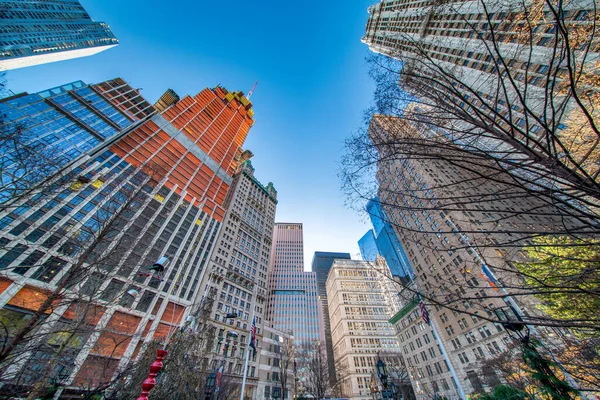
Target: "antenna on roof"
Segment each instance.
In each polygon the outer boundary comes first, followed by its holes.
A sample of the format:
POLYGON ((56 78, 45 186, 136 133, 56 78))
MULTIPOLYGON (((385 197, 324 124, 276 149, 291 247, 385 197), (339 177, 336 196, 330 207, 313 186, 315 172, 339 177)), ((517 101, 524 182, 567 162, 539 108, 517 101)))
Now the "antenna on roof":
POLYGON ((249 100, 252 95, 258 83, 258 80, 257 80, 250 91, 249 91, 247 96, 246 96, 249 100))

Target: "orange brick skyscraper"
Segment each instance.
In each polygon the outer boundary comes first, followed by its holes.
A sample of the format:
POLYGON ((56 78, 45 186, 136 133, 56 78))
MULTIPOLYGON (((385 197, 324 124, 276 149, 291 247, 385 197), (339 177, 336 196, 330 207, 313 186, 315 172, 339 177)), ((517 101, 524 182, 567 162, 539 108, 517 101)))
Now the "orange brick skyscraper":
POLYGON ((185 322, 197 297, 205 270, 225 213, 224 202, 242 152, 241 148, 253 123, 252 105, 242 92, 232 93, 219 86, 179 100, 172 90, 158 112, 121 78, 73 90, 71 84, 53 90, 61 96, 74 96, 68 108, 60 108, 65 114, 76 107, 92 114, 84 121, 74 115, 63 120, 97 136, 98 127, 121 129, 68 166, 72 179, 54 186, 52 191, 23 199, 14 209, 0 211, 2 230, 0 254, 0 317, 16 330, 37 311, 44 300, 60 289, 60 302, 44 312, 47 316, 40 326, 46 330, 30 351, 19 351, 3 380, 12 387, 28 389, 51 359, 61 376, 53 377, 65 395, 120 379, 116 372, 137 357, 144 343, 165 339, 185 322), (101 227, 120 212, 114 231, 89 253, 101 227), (62 340, 59 331, 75 329, 76 340, 58 354, 56 344, 62 340), (133 191, 137 196, 125 212, 117 211, 133 191), (153 264, 163 256, 169 259, 163 268, 153 269, 153 264), (83 274, 70 274, 84 257, 83 274))
POLYGON ((129 134, 112 148, 118 154, 125 157, 127 161, 135 165, 140 165, 146 161, 152 160, 169 172, 166 185, 175 189, 180 196, 184 191, 186 199, 202 207, 203 211, 221 221, 224 215, 223 203, 230 184, 240 150, 253 123, 253 112, 249 101, 241 92, 231 93, 220 87, 205 89, 194 97, 187 96, 151 119, 129 134))

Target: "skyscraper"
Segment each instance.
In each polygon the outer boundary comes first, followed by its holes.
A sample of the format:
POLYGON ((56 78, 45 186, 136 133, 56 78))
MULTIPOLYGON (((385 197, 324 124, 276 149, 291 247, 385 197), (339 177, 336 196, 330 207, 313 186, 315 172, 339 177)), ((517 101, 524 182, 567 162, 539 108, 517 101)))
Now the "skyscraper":
POLYGON ((376 197, 368 202, 366 208, 374 228, 373 230, 369 230, 359 241, 359 246, 363 260, 368 261, 375 261, 377 255, 384 257, 392 275, 398 277, 402 282, 406 283, 413 279, 414 273, 403 248, 391 224, 379 199, 376 197))
POLYGON ((291 331, 296 345, 300 345, 305 341, 320 341, 319 310, 316 276, 315 272, 305 272, 303 262, 303 231, 301 223, 276 223, 273 235, 273 245, 271 257, 271 268, 268 285, 267 319, 272 322, 273 328, 286 332, 291 331))
POLYGON ((359 247, 362 259, 365 261, 374 261, 379 253, 375 239, 375 235, 373 229, 369 229, 358 242, 359 247))
POLYGON ((311 270, 316 274, 317 284, 317 293, 319 300, 323 322, 323 332, 327 357, 330 386, 334 386, 335 382, 336 376, 332 342, 326 287, 327 278, 330 270, 333 264, 336 259, 351 259, 350 253, 344 253, 326 252, 316 251, 313 257, 311 270))
MULTIPOLYGON (((411 300, 416 289, 428 297, 430 319, 448 353, 447 361, 450 368, 444 368, 439 378, 420 376, 420 389, 415 387, 418 396, 423 399, 438 386, 450 393, 458 388, 467 395, 480 392, 497 384, 500 372, 484 367, 484 360, 492 358, 505 351, 512 341, 500 324, 494 322, 494 310, 509 305, 531 320, 544 317, 538 308, 539 300, 528 294, 528 289, 512 264, 526 261, 520 245, 531 245, 531 230, 534 225, 539 232, 555 232, 564 228, 578 230, 578 221, 566 218, 551 205, 525 191, 521 193, 510 184, 511 179, 496 174, 496 180, 485 179, 490 173, 482 164, 474 172, 460 168, 460 162, 469 164, 469 160, 449 159, 452 155, 450 147, 443 150, 445 158, 407 159, 388 157, 384 146, 380 148, 382 154, 378 164, 379 198, 414 270, 414 288, 408 291, 411 300), (452 368, 456 371, 455 388, 447 377, 452 368), (461 200, 457 204, 456 191, 460 192, 461 200)), ((378 144, 379 138, 397 134, 398 124, 407 125, 405 120, 376 114, 372 119, 369 131, 372 139, 378 144)), ((406 356, 413 355, 416 338, 411 334, 407 337, 405 323, 413 323, 407 316, 417 308, 406 305, 406 314, 396 315, 395 322, 401 322, 397 331, 408 345, 403 351, 406 356)), ((416 368, 432 368, 440 359, 440 353, 414 363, 416 368)), ((536 327, 537 336, 547 339, 552 332, 545 327, 536 327)))
POLYGON ((124 129, 154 113, 154 108, 140 94, 138 90, 131 87, 122 79, 118 78, 111 81, 88 85, 80 81, 74 82, 32 94, 22 93, 0 100, 0 111, 4 124, 12 124, 23 127, 23 141, 33 148, 48 152, 56 160, 70 161, 96 146, 112 138, 124 129), (132 102, 126 107, 120 106, 127 97, 132 102), (121 102, 111 100, 120 98, 121 102))
MULTIPOLYGON (((166 339, 190 313, 225 213, 225 199, 241 154, 241 147, 252 124, 252 105, 242 93, 232 93, 221 87, 206 89, 195 96, 187 96, 158 114, 148 115, 138 93, 133 93, 116 80, 97 84, 103 103, 91 95, 90 99, 102 113, 82 107, 84 114, 108 132, 120 123, 128 127, 74 160, 68 167, 74 180, 24 199, 16 207, 2 211, 3 228, 0 251, 0 265, 9 270, 2 278, 0 301, 2 318, 17 326, 41 306, 42 301, 59 293, 61 298, 73 300, 47 310, 50 314, 44 326, 52 332, 83 317, 85 324, 76 331, 77 343, 58 356, 61 384, 67 391, 111 381, 114 371, 136 357, 144 342, 166 339), (132 124, 139 114, 145 118, 132 124)), ((49 342, 11 365, 11 374, 22 379, 13 383, 26 385, 54 354, 56 337, 49 335, 49 342)), ((51 133, 62 131, 64 123, 71 124, 73 120, 65 118, 47 125, 51 133)), ((36 122, 37 108, 23 107, 27 121, 36 122)), ((62 89, 57 94, 86 95, 62 89)), ((77 99, 71 103, 79 108, 83 104, 77 99)))
MULTIPOLYGON (((274 221, 277 202, 277 193, 272 183, 264 185, 254 176, 254 169, 249 159, 239 166, 225 201, 226 214, 212 253, 207 262, 208 268, 201 285, 202 297, 198 298, 198 302, 209 301, 211 309, 210 315, 211 323, 217 327, 218 333, 210 349, 215 349, 211 367, 214 373, 223 364, 225 374, 232 377, 232 382, 241 382, 251 324, 254 316, 256 323, 257 353, 272 352, 266 348, 263 342, 267 293, 267 281, 273 236, 274 221), (224 331, 233 327, 238 334, 227 349, 223 348, 224 331), (236 318, 226 318, 233 313, 236 318)), ((245 392, 248 397, 254 398, 258 396, 257 387, 260 368, 271 370, 270 365, 259 365, 260 360, 267 361, 264 357, 250 358, 247 382, 245 392)), ((268 386, 278 386, 271 382, 262 382, 268 386)))
POLYGON ((338 382, 343 396, 355 399, 372 399, 371 378, 379 356, 397 355, 401 352, 393 325, 387 321, 400 309, 396 288, 392 281, 386 277, 390 274, 383 258, 378 257, 375 263, 362 261, 339 259, 334 261, 328 276, 327 289, 335 365, 338 382))
MULTIPOLYGON (((388 55, 402 62, 391 68, 398 73, 391 80, 419 101, 417 106, 402 104, 394 111, 396 93, 390 98, 388 90, 377 91, 377 96, 382 95, 380 113, 399 115, 430 127, 429 134, 460 144, 468 151, 479 153, 500 163, 508 156, 515 162, 508 170, 521 184, 541 192, 554 191, 559 186, 563 192, 582 191, 594 198, 598 192, 598 183, 589 176, 596 176, 597 166, 587 162, 590 156, 597 159, 597 141, 584 141, 593 129, 579 119, 581 115, 593 115, 594 102, 580 102, 576 93, 589 90, 588 99, 596 98, 597 93, 587 81, 576 79, 577 71, 593 69, 594 60, 599 56, 594 29, 589 29, 598 15, 594 4, 587 1, 575 0, 566 5, 558 2, 554 11, 542 10, 540 4, 510 0, 495 4, 491 11, 486 1, 465 2, 452 0, 443 2, 384 0, 368 8, 369 16, 363 41, 372 51, 388 55), (587 56, 575 59, 567 57, 575 51, 587 56), (565 35, 555 35, 566 26, 568 31, 565 35), (561 112, 555 112, 556 104, 561 104, 561 112)), ((382 80, 392 76, 386 68, 381 68, 382 80)))
POLYGON ((0 0, 0 7, 3 23, 0 32, 0 71, 93 55, 117 45, 118 41, 106 23, 93 21, 78 0, 55 0, 41 2, 37 0, 22 0, 16 1, 0 0))

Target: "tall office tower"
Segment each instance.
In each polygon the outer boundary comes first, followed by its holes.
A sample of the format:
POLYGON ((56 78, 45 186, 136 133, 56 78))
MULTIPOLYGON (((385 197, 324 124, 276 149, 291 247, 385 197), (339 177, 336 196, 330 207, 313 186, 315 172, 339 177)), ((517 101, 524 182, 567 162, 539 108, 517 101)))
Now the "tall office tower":
POLYGON ((336 380, 335 363, 333 355, 333 349, 329 316, 327 295, 326 288, 326 283, 329 272, 335 259, 351 259, 350 253, 321 252, 317 250, 313 257, 311 270, 316 274, 317 284, 317 293, 319 300, 323 322, 323 335, 325 339, 325 345, 327 357, 329 380, 330 387, 334 385, 336 380))
MULTIPOLYGON (((241 382, 252 318, 256 320, 257 352, 267 351, 263 342, 263 332, 264 318, 267 295, 267 281, 277 200, 277 192, 271 182, 264 186, 255 178, 253 166, 248 159, 239 166, 225 201, 226 213, 221 231, 217 237, 213 251, 208 260, 208 272, 201 284, 201 292, 211 304, 211 321, 217 328, 218 333, 213 347, 214 353, 211 366, 214 372, 223 365, 225 374, 231 376, 231 382, 241 382), (225 350, 223 339, 226 329, 234 329, 238 334, 225 350), (235 319, 226 317, 235 313, 235 319)), ((247 397, 257 398, 258 370, 267 367, 259 365, 260 360, 258 356, 250 359, 246 389, 247 397)), ((198 301, 206 301, 203 297, 198 301)))
MULTIPOLYGON (((597 14, 593 1, 575 0, 566 5, 558 2, 553 13, 535 3, 512 0, 490 4, 483 0, 469 2, 449 0, 441 3, 434 1, 411 2, 402 0, 384 0, 368 8, 369 17, 363 42, 372 50, 401 60, 402 67, 399 79, 402 89, 419 99, 420 106, 411 109, 400 107, 404 117, 435 127, 429 133, 461 144, 468 150, 502 162, 507 157, 513 160, 509 170, 523 186, 533 187, 541 192, 555 192, 557 185, 567 191, 580 191, 597 198, 598 185, 594 177, 597 166, 587 163, 590 153, 597 157, 596 142, 571 138, 589 130, 587 123, 577 122, 581 115, 591 115, 589 110, 596 108, 593 102, 582 102, 572 94, 587 91, 587 99, 596 98, 597 93, 587 81, 579 81, 574 71, 591 69, 599 55, 593 24, 597 14), (567 57, 574 51, 587 56, 575 59, 567 57), (554 34, 567 26, 568 33, 563 36, 554 34), (561 111, 556 113, 556 104, 560 104, 561 111)), ((383 114, 396 111, 380 110, 383 114)), ((384 97, 387 91, 378 91, 384 97)))
POLYGON ((320 315, 320 308, 318 303, 316 274, 312 272, 305 272, 303 260, 303 231, 301 223, 276 223, 273 235, 273 246, 271 256, 271 269, 268 284, 267 319, 272 322, 273 328, 286 332, 291 332, 294 336, 295 345, 299 346, 306 341, 321 341, 320 315))
MULTIPOLYGON (((19 351, 4 379, 11 377, 10 384, 26 386, 37 379, 49 362, 56 363, 59 373, 52 376, 66 392, 91 387, 116 379, 119 370, 137 355, 144 342, 167 339, 189 315, 224 216, 225 199, 241 152, 240 148, 253 122, 251 104, 241 93, 231 93, 220 86, 183 99, 165 110, 131 125, 69 164, 73 179, 23 199, 16 206, 1 211, 2 229, 0 263, 3 270, 0 288, 0 317, 13 329, 17 329, 39 311, 44 299, 51 299, 58 295, 62 301, 49 308, 42 327, 47 334, 26 343, 33 348, 28 352, 19 351), (65 331, 72 332, 78 339, 69 343, 68 351, 56 353, 65 331)), ((107 119, 125 126, 140 113, 139 95, 133 96, 114 80, 99 85, 103 103, 97 101, 106 118, 87 112, 80 114, 95 117, 84 120, 95 127, 109 125, 107 119)), ((31 123, 48 121, 49 135, 63 130, 62 124, 72 124, 72 119, 37 119, 39 107, 23 107, 20 111, 29 113, 31 123)), ((107 129, 98 131, 109 137, 107 129)))
MULTIPOLYGON (((566 218, 551 205, 525 191, 521 192, 512 185, 510 177, 496 173, 493 181, 485 178, 492 173, 481 164, 476 170, 468 170, 460 164, 470 161, 454 159, 450 148, 443 149, 446 158, 409 159, 389 158, 385 146, 380 146, 381 156, 378 166, 379 197, 415 272, 414 287, 426 295, 432 305, 428 308, 433 327, 439 327, 438 335, 448 352, 450 366, 455 369, 459 388, 467 395, 481 391, 499 381, 495 371, 485 371, 487 375, 482 374, 482 361, 493 357, 505 350, 510 339, 501 326, 477 317, 479 315, 495 319, 494 310, 509 305, 528 318, 542 317, 535 299, 525 294, 527 288, 512 264, 525 261, 521 246, 531 244, 532 226, 539 232, 558 232, 566 228, 573 232, 581 230, 577 221, 566 218), (456 200, 456 192, 460 192, 460 202, 456 200)), ((376 146, 387 137, 406 132, 406 122, 398 118, 377 115, 372 118, 369 132, 376 146)), ((538 327, 536 333, 544 338, 550 333, 547 329, 538 327)), ((415 344, 413 338, 404 336, 403 341, 415 344)))
POLYGON ((0 71, 93 55, 118 45, 118 41, 106 23, 93 21, 78 0, 55 0, 41 2, 37 0, 22 0, 16 1, 0 0, 0 6, 3 22, 0 32, 0 71))
POLYGON ((355 399, 371 399, 371 378, 379 356, 396 355, 401 352, 393 326, 387 320, 401 309, 397 294, 397 288, 388 277, 390 273, 384 259, 379 256, 374 264, 364 261, 338 259, 334 261, 326 283, 337 380, 343 396, 355 399))
POLYGON ((413 279, 414 273, 403 248, 393 228, 386 215, 379 198, 376 197, 368 202, 366 208, 372 223, 374 230, 369 230, 358 242, 363 260, 368 261, 374 261, 378 255, 385 258, 392 275, 397 279, 403 283, 408 283, 413 279))
POLYGON ((154 113, 153 106, 140 96, 138 90, 131 87, 124 81, 120 78, 109 81, 90 85, 78 81, 33 94, 23 93, 0 100, 0 122, 3 132, 4 138, 12 138, 4 143, 3 150, 6 153, 0 162, 3 180, 0 202, 4 204, 25 193, 34 185, 84 153, 115 138, 120 132, 154 113), (9 182, 11 174, 22 178, 9 182))
POLYGON ((62 158, 69 161, 115 136, 122 130, 154 113, 152 105, 139 95, 139 90, 130 87, 123 79, 118 78, 111 81, 88 85, 80 81, 74 82, 34 94, 22 93, 0 100, 0 112, 3 116, 3 123, 22 126, 24 130, 23 138, 33 148, 46 151, 56 159, 62 158), (112 96, 125 98, 125 96, 135 97, 129 110, 124 109, 107 95, 110 87, 114 89, 112 96))

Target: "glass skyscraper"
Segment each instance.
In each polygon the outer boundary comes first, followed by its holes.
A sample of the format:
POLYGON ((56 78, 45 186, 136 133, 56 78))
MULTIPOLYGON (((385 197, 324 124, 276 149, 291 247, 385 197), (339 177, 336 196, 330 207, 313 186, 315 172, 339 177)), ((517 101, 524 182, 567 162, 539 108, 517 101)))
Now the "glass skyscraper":
POLYGON ((379 199, 376 197, 368 202, 366 209, 370 217, 374 230, 367 232, 359 241, 359 246, 363 260, 368 261, 374 261, 377 255, 384 257, 393 276, 398 276, 404 284, 412 280, 414 276, 414 272, 412 267, 391 223, 388 218, 379 199))
POLYGON ((371 228, 358 242, 359 247, 363 261, 367 261, 374 262, 379 254, 379 250, 378 250, 375 236, 374 232, 371 228))
POLYGON ((16 1, 0 0, 0 17, 2 21, 0 28, 0 70, 15 69, 40 64, 92 55, 117 45, 118 41, 106 23, 93 21, 78 0, 20 0, 16 1))
POLYGON ((292 331, 296 345, 299 345, 306 341, 321 340, 316 274, 304 271, 303 256, 303 231, 301 223, 276 223, 273 236, 273 245, 271 257, 271 268, 268 286, 267 319, 272 322, 274 328, 286 332, 292 331))
MULTIPOLYGON (((39 174, 42 177, 63 166, 100 144, 114 137, 120 132, 155 112, 153 106, 140 96, 138 90, 132 88, 122 79, 118 78, 113 80, 91 85, 78 81, 33 94, 23 93, 0 100, 0 111, 3 129, 18 131, 17 146, 25 146, 36 153, 37 160, 45 165, 38 166, 46 172, 39 174)), ((2 179, 20 174, 19 169, 24 167, 23 163, 12 158, 19 155, 12 154, 10 146, 2 146, 3 157, 0 163, 3 172, 2 179)), ((0 201, 4 203, 14 190, 0 192, 0 201)), ((36 173, 33 165, 25 165, 31 169, 22 173, 36 173)), ((8 182, 3 182, 3 188, 7 189, 8 182)))

